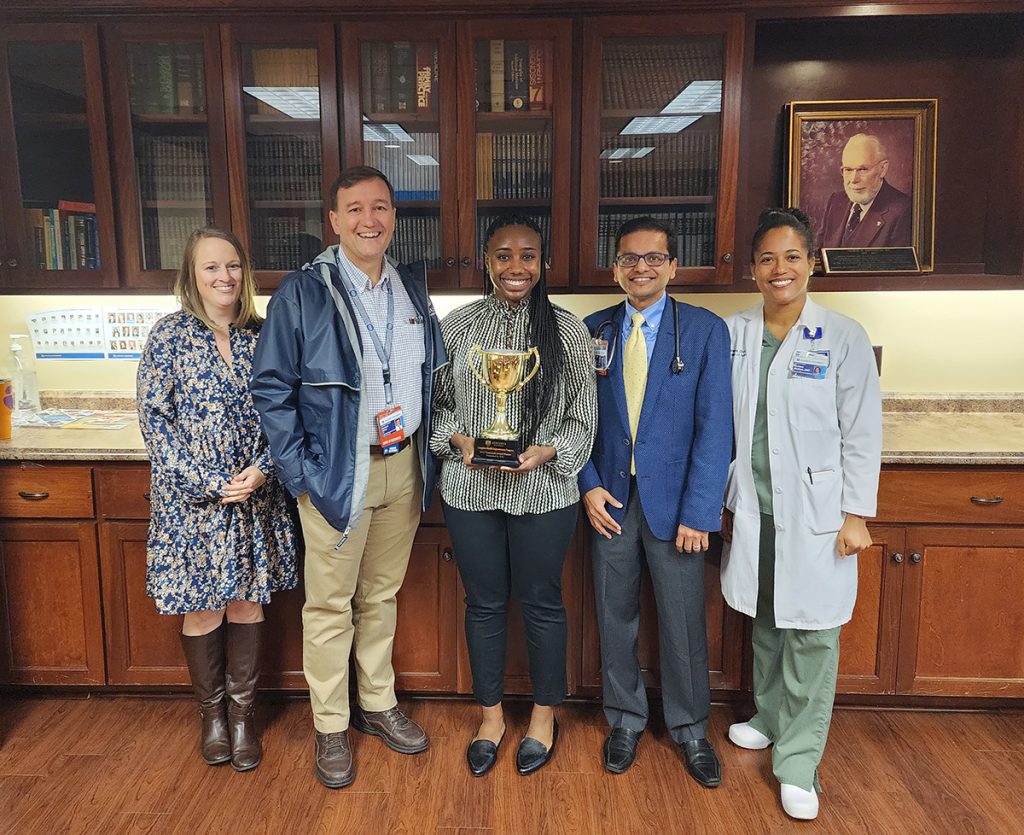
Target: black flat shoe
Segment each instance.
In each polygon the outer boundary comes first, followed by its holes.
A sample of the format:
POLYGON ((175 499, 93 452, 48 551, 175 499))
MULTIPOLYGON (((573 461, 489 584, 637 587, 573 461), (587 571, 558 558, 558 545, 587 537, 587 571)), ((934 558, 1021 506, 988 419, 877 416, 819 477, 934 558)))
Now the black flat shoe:
POLYGON ((466 758, 470 773, 476 777, 481 777, 491 770, 496 763, 498 750, 505 734, 504 729, 498 743, 484 739, 472 740, 467 749, 466 758))
POLYGON ((540 769, 553 757, 558 737, 558 721, 554 718, 553 725, 552 745, 548 749, 536 739, 529 737, 524 737, 519 746, 516 759, 518 773, 524 776, 532 773, 540 769))
POLYGON ((687 769, 690 774, 697 782, 706 787, 718 787, 721 783, 721 766, 716 754, 710 742, 706 739, 690 740, 680 744, 685 760, 687 769))
POLYGON ((611 773, 620 774, 626 771, 634 762, 641 733, 630 729, 617 727, 611 730, 603 746, 604 764, 605 769, 611 773))

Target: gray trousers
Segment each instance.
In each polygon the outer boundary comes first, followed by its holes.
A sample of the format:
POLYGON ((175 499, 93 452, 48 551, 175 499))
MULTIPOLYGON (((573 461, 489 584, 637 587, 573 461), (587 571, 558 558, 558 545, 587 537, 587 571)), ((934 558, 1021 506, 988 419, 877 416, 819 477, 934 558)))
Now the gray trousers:
POLYGON ((610 726, 642 731, 650 715, 637 654, 639 623, 641 566, 645 560, 650 573, 657 606, 662 697, 665 721, 671 737, 678 743, 705 737, 710 705, 710 690, 703 585, 704 555, 677 553, 674 542, 657 540, 645 521, 635 484, 631 490, 621 534, 610 540, 593 533, 592 557, 597 610, 601 640, 602 673, 604 713, 610 726))

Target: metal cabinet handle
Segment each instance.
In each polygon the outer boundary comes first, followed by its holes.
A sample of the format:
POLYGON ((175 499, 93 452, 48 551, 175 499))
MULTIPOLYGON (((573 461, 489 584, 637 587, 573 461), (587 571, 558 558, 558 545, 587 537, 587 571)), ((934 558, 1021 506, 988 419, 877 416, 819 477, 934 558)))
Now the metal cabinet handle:
POLYGON ((452 268, 456 266, 457 261, 454 257, 449 257, 444 260, 444 264, 446 268, 452 268))
POLYGON ((468 268, 472 265, 472 261, 470 257, 466 256, 460 260, 460 266, 464 268, 468 268))
POLYGON ((13 268, 17 267, 19 262, 16 258, 9 258, 7 261, 7 266, 13 268))
POLYGON ((923 559, 923 555, 918 552, 912 552, 910 559, 913 564, 917 564, 921 563, 923 559))
POLYGON ((1004 497, 1000 496, 990 497, 985 497, 971 496, 970 501, 977 505, 993 505, 1002 503, 1004 501, 1004 497))
POLYGON ((37 492, 19 491, 18 495, 25 500, 37 501, 48 499, 50 494, 47 492, 37 492))
POLYGON ((148 502, 150 502, 151 496, 151 492, 147 491, 143 493, 143 498, 148 502))
POLYGON ((905 558, 903 552, 896 552, 892 554, 892 561, 897 564, 903 563, 905 558))
POLYGON ((453 551, 449 548, 445 548, 442 552, 442 558, 446 561, 451 562, 454 557, 453 551))
POLYGON ((731 252, 725 252, 721 257, 722 262, 727 264, 731 262, 733 257, 731 252))

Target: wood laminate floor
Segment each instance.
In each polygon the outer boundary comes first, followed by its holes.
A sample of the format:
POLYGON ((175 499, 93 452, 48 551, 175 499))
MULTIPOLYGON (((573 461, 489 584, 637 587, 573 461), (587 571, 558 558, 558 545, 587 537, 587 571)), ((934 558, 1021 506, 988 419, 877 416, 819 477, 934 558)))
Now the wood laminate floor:
POLYGON ((522 779, 514 770, 515 746, 527 726, 528 704, 510 704, 509 727, 496 769, 480 780, 468 775, 463 749, 475 724, 476 706, 466 701, 408 700, 402 706, 429 730, 430 751, 409 757, 390 751, 377 739, 352 731, 358 771, 356 782, 347 789, 330 791, 315 781, 311 762, 312 732, 308 704, 302 701, 263 702, 260 710, 266 756, 257 770, 239 775, 228 766, 207 767, 197 755, 197 718, 192 703, 183 699, 128 697, 0 699, 0 833, 96 832, 265 833, 431 833, 450 835, 573 833, 931 833, 1024 833, 1024 712, 954 713, 836 710, 822 771, 822 811, 816 823, 792 822, 782 813, 768 753, 738 750, 724 738, 728 723, 743 718, 730 706, 714 707, 709 734, 723 761, 724 785, 712 790, 702 788, 686 775, 682 760, 660 723, 644 736, 635 767, 620 777, 604 773, 599 756, 606 728, 596 705, 568 704, 560 709, 561 734, 555 759, 538 773, 522 779))

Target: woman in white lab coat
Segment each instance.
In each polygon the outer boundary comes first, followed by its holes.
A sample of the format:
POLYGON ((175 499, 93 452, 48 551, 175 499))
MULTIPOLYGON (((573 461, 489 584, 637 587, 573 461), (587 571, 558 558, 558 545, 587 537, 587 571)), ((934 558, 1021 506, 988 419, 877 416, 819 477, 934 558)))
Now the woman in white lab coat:
POLYGON ((763 298, 759 304, 726 319, 731 335, 736 457, 730 472, 723 523, 722 589, 729 606, 754 618, 753 635, 755 717, 730 727, 729 738, 740 747, 759 749, 773 745, 773 770, 781 785, 783 809, 794 818, 813 819, 818 813, 818 768, 830 723, 838 668, 840 627, 851 618, 857 590, 857 553, 872 545, 864 517, 874 516, 881 454, 881 408, 878 376, 869 337, 857 322, 817 304, 807 296, 814 260, 814 243, 809 220, 799 209, 763 211, 752 244, 752 276, 763 298))

